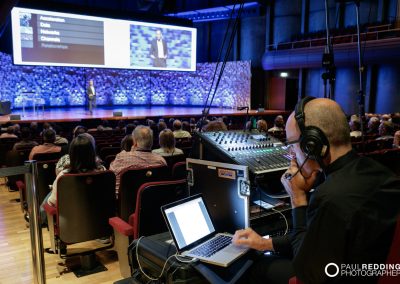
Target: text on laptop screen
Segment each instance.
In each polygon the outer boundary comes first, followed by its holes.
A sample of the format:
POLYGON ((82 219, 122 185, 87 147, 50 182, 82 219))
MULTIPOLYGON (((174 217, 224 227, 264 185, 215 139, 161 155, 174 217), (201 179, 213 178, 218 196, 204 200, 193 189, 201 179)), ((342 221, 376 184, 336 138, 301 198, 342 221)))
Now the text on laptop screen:
POLYGON ((183 248, 208 235, 216 231, 212 223, 204 203, 201 197, 195 199, 173 207, 166 209, 165 213, 177 243, 178 248, 183 248))

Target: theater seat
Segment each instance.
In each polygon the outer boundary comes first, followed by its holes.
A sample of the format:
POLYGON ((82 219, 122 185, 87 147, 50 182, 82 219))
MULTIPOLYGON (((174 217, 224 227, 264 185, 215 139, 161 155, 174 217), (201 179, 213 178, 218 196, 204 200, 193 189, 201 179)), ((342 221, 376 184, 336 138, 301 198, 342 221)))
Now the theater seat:
POLYGON ((172 170, 172 178, 175 179, 185 179, 187 178, 186 163, 185 161, 181 161, 183 162, 178 162, 173 165, 172 170))
MULTIPOLYGON (((116 204, 115 195, 115 176, 113 172, 109 171, 76 174, 66 174, 59 178, 57 184, 57 206, 54 207, 48 204, 44 206, 46 211, 50 234, 51 246, 54 252, 58 252, 61 257, 67 257, 75 254, 68 253, 68 245, 74 244, 111 236, 112 230, 108 223, 108 219, 115 215, 116 204)), ((103 247, 92 249, 85 251, 85 257, 89 255, 93 255, 96 250, 109 248, 110 246, 103 247)))
POLYGON ((121 275, 125 278, 131 276, 131 273, 128 260, 128 246, 131 241, 140 237, 152 235, 167 231, 166 225, 161 213, 160 207, 164 205, 188 196, 187 185, 186 180, 179 180, 175 181, 171 181, 151 182, 143 184, 139 189, 137 193, 135 212, 129 216, 129 221, 127 222, 118 217, 109 218, 109 224, 114 228, 115 244, 115 249, 117 250, 121 275))
POLYGON ((155 166, 142 169, 128 168, 124 170, 121 174, 119 190, 118 197, 118 215, 123 220, 127 222, 129 217, 135 210, 137 192, 141 185, 148 182, 168 180, 171 180, 171 174, 167 166, 155 166))

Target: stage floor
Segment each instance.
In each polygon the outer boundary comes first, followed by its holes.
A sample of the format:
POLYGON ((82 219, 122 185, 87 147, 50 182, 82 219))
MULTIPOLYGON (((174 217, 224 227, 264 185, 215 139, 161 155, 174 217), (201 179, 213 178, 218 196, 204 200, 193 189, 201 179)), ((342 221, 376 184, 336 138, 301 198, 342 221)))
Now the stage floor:
MULTIPOLYGON (((22 109, 13 110, 11 115, 20 115, 20 122, 31 122, 33 121, 42 122, 46 121, 53 122, 79 121, 83 119, 104 119, 109 120, 132 119, 141 119, 163 117, 201 117, 203 107, 181 107, 153 106, 149 107, 145 106, 127 106, 125 107, 99 107, 95 109, 91 115, 85 107, 61 108, 48 108, 43 111, 40 109, 35 112, 30 108, 26 109, 24 114, 22 109), (122 112, 122 117, 114 117, 112 112, 122 112)), ((220 116, 225 115, 232 116, 242 116, 246 115, 246 110, 240 111, 229 108, 210 108, 210 116, 220 116)), ((258 112, 255 110, 250 110, 248 115, 276 115, 286 113, 285 111, 277 110, 267 110, 262 112, 258 112)), ((0 116, 0 123, 13 122, 18 120, 10 120, 10 115, 0 116)))

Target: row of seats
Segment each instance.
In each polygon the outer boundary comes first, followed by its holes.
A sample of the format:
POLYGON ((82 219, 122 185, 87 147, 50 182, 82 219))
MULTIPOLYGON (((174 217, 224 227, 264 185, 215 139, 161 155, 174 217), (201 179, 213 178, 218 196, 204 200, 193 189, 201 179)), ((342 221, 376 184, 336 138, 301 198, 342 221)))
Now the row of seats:
MULTIPOLYGON (((118 202, 121 204, 122 196, 129 197, 129 201, 120 210, 117 215, 115 211, 116 198, 115 193, 115 175, 110 171, 80 174, 66 174, 58 180, 57 203, 56 207, 46 204, 45 209, 47 214, 52 250, 58 252, 62 258, 68 256, 68 245, 100 238, 112 235, 112 228, 114 228, 115 241, 114 246, 118 254, 121 272, 124 277, 130 276, 130 272, 127 255, 128 246, 131 240, 143 235, 151 235, 163 232, 167 230, 159 208, 163 205, 188 196, 186 179, 174 180, 168 180, 164 167, 157 167, 137 171, 125 170, 121 183, 132 182, 136 184, 125 184, 121 190, 121 194, 118 202), (164 175, 164 180, 160 176, 164 175)), ((92 251, 93 252, 99 249, 110 248, 106 246, 92 251)))
POLYGON ((385 139, 379 140, 374 139, 370 140, 366 140, 365 142, 359 141, 352 142, 353 149, 354 149, 359 153, 366 153, 375 151, 380 150, 389 149, 393 148, 393 138, 389 139, 385 139))

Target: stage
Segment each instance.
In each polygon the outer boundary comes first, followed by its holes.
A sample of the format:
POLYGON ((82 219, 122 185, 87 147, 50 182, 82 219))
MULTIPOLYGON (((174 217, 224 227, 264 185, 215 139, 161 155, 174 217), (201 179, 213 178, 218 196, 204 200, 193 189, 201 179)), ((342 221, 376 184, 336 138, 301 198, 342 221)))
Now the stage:
MULTIPOLYGON (((91 115, 85 107, 51 108, 39 109, 34 112, 32 108, 25 109, 25 114, 22 109, 14 109, 10 115, 6 115, 0 116, 0 124, 4 124, 8 122, 24 122, 29 123, 33 121, 40 122, 75 122, 83 120, 97 119, 112 120, 139 120, 148 118, 155 119, 162 117, 167 118, 176 118, 183 117, 188 118, 193 117, 197 118, 201 117, 203 107, 182 107, 156 106, 126 106, 124 107, 99 107, 95 109, 91 115), (113 112, 122 112, 122 116, 114 116, 113 112), (10 120, 12 114, 14 119, 10 120), (21 116, 17 119, 15 115, 21 116)), ((211 108, 209 116, 246 116, 246 110, 239 111, 231 108, 211 108)), ((260 112, 254 110, 250 110, 248 115, 259 116, 275 116, 279 114, 287 114, 288 112, 280 110, 267 110, 260 112)))

